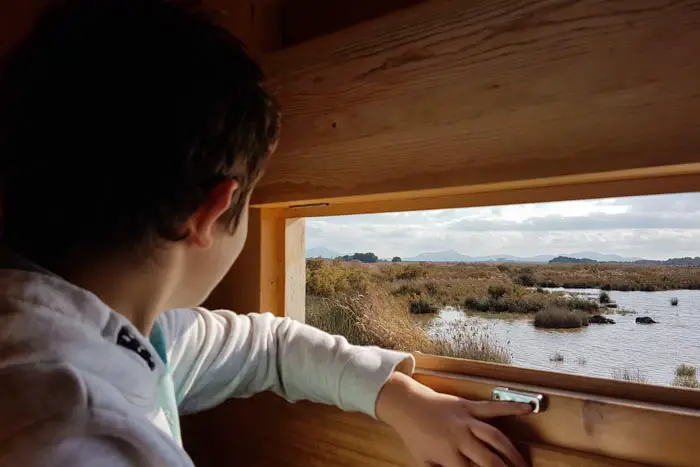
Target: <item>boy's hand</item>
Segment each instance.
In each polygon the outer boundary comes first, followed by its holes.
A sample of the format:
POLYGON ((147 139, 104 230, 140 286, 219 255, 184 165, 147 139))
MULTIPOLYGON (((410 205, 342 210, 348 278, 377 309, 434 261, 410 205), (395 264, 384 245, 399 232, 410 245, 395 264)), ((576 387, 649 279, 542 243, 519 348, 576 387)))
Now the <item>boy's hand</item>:
POLYGON ((483 467, 504 467, 511 465, 518 467, 527 467, 527 463, 503 433, 481 420, 504 416, 523 415, 531 412, 530 405, 507 402, 475 402, 436 392, 401 373, 394 373, 382 389, 377 400, 376 413, 378 418, 394 428, 419 466, 465 467, 471 465, 483 467), (501 459, 507 459, 508 464, 501 459))

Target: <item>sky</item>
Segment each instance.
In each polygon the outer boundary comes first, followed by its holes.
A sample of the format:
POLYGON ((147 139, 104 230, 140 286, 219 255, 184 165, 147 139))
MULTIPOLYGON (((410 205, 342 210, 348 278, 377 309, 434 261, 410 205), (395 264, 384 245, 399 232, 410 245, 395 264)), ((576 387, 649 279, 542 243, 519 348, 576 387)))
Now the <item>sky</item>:
POLYGON ((381 257, 410 257, 421 253, 453 249, 468 256, 480 256, 506 254, 523 257, 541 254, 558 254, 585 251, 651 259, 665 259, 671 257, 700 256, 700 193, 650 196, 503 206, 316 218, 307 218, 307 249, 323 246, 343 254, 372 251, 381 257))

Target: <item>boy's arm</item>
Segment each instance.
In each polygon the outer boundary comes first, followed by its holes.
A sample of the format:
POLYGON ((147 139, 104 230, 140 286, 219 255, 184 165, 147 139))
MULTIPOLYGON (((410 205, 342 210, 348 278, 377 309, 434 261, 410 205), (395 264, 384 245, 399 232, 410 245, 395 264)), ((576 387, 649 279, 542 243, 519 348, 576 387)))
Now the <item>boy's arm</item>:
POLYGON ((363 412, 375 418, 375 406, 378 394, 395 369, 411 375, 415 362, 411 355, 372 347, 351 346, 343 337, 333 336, 307 325, 285 318, 277 318, 270 314, 239 315, 227 310, 212 311, 198 308, 169 310, 158 319, 167 347, 168 363, 172 371, 179 408, 182 413, 201 411, 214 406, 231 397, 245 397, 268 390, 273 391, 290 401, 305 400, 335 405, 344 410, 363 412))

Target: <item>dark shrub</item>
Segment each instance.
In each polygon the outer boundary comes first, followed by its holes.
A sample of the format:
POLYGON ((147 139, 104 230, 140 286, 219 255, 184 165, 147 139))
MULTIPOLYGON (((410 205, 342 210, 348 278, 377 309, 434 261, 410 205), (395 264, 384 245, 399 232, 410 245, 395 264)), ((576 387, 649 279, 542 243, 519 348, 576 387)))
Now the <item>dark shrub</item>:
POLYGON ((584 312, 574 311, 564 308, 550 308, 539 311, 535 315, 534 324, 536 327, 552 329, 565 329, 578 328, 588 326, 588 317, 584 312))
POLYGON ((418 299, 410 302, 410 309, 411 313, 416 314, 420 314, 435 313, 438 311, 438 307, 431 303, 423 299, 418 299))
POLYGON ((488 294, 491 299, 496 300, 497 300, 504 296, 508 291, 508 290, 505 286, 501 285, 490 285, 488 288, 488 294))
POLYGON ((531 274, 520 274, 517 281, 520 285, 527 287, 532 287, 536 285, 536 281, 534 276, 531 274))

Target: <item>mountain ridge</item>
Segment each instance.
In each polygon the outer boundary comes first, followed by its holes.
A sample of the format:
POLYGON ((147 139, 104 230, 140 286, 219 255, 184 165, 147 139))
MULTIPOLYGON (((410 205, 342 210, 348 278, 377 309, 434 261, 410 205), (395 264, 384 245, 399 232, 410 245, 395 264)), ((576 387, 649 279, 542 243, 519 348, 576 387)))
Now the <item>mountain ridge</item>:
MULTIPOLYGON (((606 254, 590 251, 584 251, 571 253, 547 254, 522 257, 506 254, 496 255, 474 256, 465 255, 453 249, 436 251, 421 253, 415 256, 401 258, 405 262, 503 262, 526 263, 547 263, 556 258, 561 257, 580 259, 589 259, 601 262, 622 262, 651 261, 644 258, 634 257, 625 257, 615 254, 606 254)), ((306 258, 316 258, 333 259, 344 255, 344 254, 323 246, 311 248, 306 251, 306 258)))
POLYGON ((539 255, 524 257, 504 254, 500 255, 472 256, 462 254, 452 249, 442 251, 422 253, 413 257, 402 258, 404 262, 505 262, 528 263, 547 263, 557 257, 565 257, 579 259, 589 259, 604 262, 631 262, 644 260, 644 258, 634 257, 625 257, 614 254, 605 254, 588 251, 570 253, 539 255))

